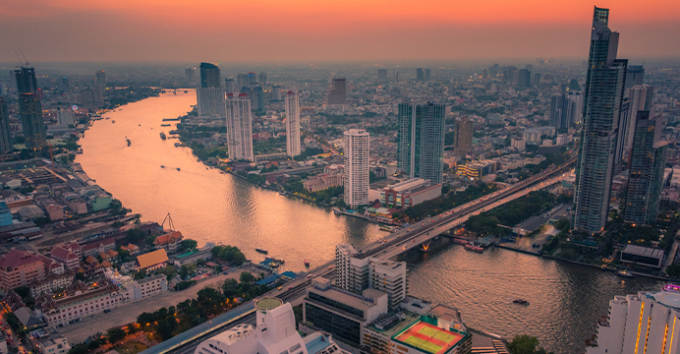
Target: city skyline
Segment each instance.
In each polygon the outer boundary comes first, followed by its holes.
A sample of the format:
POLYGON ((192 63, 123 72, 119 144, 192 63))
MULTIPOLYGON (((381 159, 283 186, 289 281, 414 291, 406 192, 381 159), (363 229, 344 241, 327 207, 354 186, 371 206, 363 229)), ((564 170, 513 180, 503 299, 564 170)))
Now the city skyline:
MULTIPOLYGON (((680 39, 672 35, 680 30, 680 5, 670 1, 637 2, 585 1, 537 4, 525 0, 509 2, 496 1, 486 4, 452 4, 438 0, 429 0, 412 9, 403 3, 389 4, 384 1, 319 3, 302 0, 284 6, 260 0, 246 4, 172 1, 159 8, 152 2, 99 2, 93 4, 79 0, 73 0, 57 5, 44 0, 30 3, 10 1, 0 5, 0 29, 5 35, 0 43, 6 48, 20 48, 31 62, 54 61, 146 61, 161 60, 264 61, 457 59, 468 58, 585 57, 588 51, 582 44, 588 37, 587 17, 593 6, 611 7, 616 19, 614 25, 628 39, 621 43, 620 55, 628 57, 680 57, 680 39), (240 19, 254 9, 261 20, 257 27, 240 19), (223 18, 225 13, 237 14, 232 21, 210 21, 223 18), (42 52, 35 49, 46 47, 52 50, 42 52), (236 35, 223 36, 226 30, 236 35)), ((11 49, 0 54, 0 61, 14 62, 17 58, 11 49)))

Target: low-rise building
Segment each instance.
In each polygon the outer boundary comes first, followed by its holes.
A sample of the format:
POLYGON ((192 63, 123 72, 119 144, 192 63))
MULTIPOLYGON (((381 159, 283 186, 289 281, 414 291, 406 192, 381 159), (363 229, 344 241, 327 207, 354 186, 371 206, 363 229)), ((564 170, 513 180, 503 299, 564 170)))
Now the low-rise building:
POLYGON ((180 247, 183 236, 180 231, 166 231, 164 235, 157 236, 153 243, 156 249, 164 249, 168 253, 175 253, 180 247))
POLYGON ((168 261, 168 257, 165 249, 160 249, 154 251, 137 256, 137 262, 140 269, 144 269, 148 271, 162 268, 166 266, 168 261))
POLYGON ((82 245, 82 257, 86 258, 90 256, 96 256, 102 252, 106 252, 110 250, 115 250, 115 239, 112 237, 111 237, 98 241, 92 242, 82 245))
POLYGON ((340 174, 319 174, 321 175, 314 176, 303 182, 303 187, 310 192, 314 192, 321 191, 326 189, 343 185, 344 181, 344 177, 340 174))
POLYGON ((60 354, 67 353, 71 348, 67 341, 66 337, 60 336, 44 340, 41 342, 39 344, 40 349, 43 354, 60 354))
POLYGON ((12 220, 12 214, 10 209, 5 202, 0 202, 0 227, 5 226, 12 225, 13 221, 12 220))
POLYGON ((419 178, 414 178, 388 186, 381 191, 380 197, 380 201, 382 205, 393 208, 408 208, 429 200, 435 199, 441 196, 442 184, 434 184, 427 180, 419 178))
POLYGON ((70 272, 59 274, 51 274, 47 275, 45 279, 41 281, 36 280, 30 284, 29 288, 31 296, 34 297, 42 293, 51 293, 55 290, 66 287, 73 282, 74 277, 74 273, 70 272))
POLYGON ((621 252, 620 259, 622 263, 627 263, 639 265, 654 268, 661 268, 664 256, 664 252, 662 249, 639 246, 628 244, 621 252))
POLYGON ((13 289, 20 286, 28 286, 35 280, 39 281, 45 278, 45 274, 44 265, 40 258, 27 252, 14 249, 0 258, 0 286, 4 289, 13 289))
POLYGON ((145 278, 133 281, 128 287, 128 290, 130 301, 153 296, 160 294, 167 291, 167 279, 165 275, 161 274, 157 274, 145 278))
POLYGON ((50 253, 51 258, 63 264, 66 269, 73 271, 77 270, 80 266, 80 257, 66 248, 60 246, 53 249, 50 253))

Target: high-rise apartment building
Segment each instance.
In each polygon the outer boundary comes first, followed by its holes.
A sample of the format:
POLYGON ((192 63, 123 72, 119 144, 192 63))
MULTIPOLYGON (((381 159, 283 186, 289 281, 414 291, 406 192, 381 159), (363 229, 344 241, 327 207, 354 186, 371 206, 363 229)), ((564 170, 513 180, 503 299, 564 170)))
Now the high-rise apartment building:
POLYGON ((260 112, 264 110, 264 92, 261 86, 257 86, 252 88, 252 90, 244 90, 248 95, 251 101, 251 106, 253 111, 257 111, 260 112))
POLYGON ((226 94, 233 93, 231 94, 238 93, 240 92, 237 89, 234 79, 230 78, 225 78, 225 92, 226 94))
POLYGON ((14 148, 13 147, 11 128, 9 122, 9 116, 7 104, 5 98, 2 96, 0 96, 0 154, 8 154, 12 152, 14 148))
POLYGON ((634 86, 643 85, 644 75, 645 70, 643 66, 639 65, 630 65, 627 70, 625 84, 625 90, 627 90, 634 86))
POLYGON ((345 77, 334 77, 331 82, 331 87, 328 93, 327 100, 327 104, 329 107, 338 106, 343 106, 346 104, 347 88, 347 83, 345 77))
POLYGON ((225 93, 222 87, 222 82, 219 68, 215 65, 210 63, 201 63, 200 68, 200 85, 197 90, 198 114, 199 117, 203 117, 219 119, 223 119, 225 116, 225 101, 224 97, 225 93))
POLYGON ((378 69, 378 80, 381 81, 387 81, 388 72, 387 69, 378 69))
POLYGON ((291 157, 297 156, 301 154, 300 118, 300 111, 299 96, 298 92, 288 91, 285 98, 286 122, 285 121, 286 129, 287 154, 291 157))
POLYGON ((435 184, 441 183, 443 175, 443 158, 445 126, 445 106, 427 101, 427 103, 400 103, 398 109, 398 140, 397 161, 399 169, 409 175, 410 178, 420 178, 430 181, 435 184))
POLYGON ((458 155, 463 157, 472 151, 473 132, 474 128, 473 122, 467 117, 463 117, 455 122, 454 153, 458 155))
POLYGON ((623 92, 627 60, 616 60, 619 34, 608 29, 608 20, 609 10, 595 7, 590 45, 589 66, 585 90, 585 106, 584 121, 582 125, 576 185, 574 226, 575 230, 591 233, 597 233, 602 231, 607 220, 610 192, 617 146, 617 136, 623 92))
POLYGON ((105 74, 104 70, 101 70, 96 72, 96 84, 101 85, 99 86, 103 89, 106 88, 107 82, 106 74, 105 74))
POLYGON ((260 72, 258 76, 258 81, 260 85, 265 86, 267 85, 267 76, 266 72, 260 72))
POLYGON ((229 156, 232 160, 243 160, 254 161, 252 131, 251 101, 246 93, 240 93, 235 98, 234 94, 228 94, 226 101, 226 114, 227 140, 229 156))
POLYGON ((353 282, 350 277, 351 262, 351 258, 358 254, 357 250, 351 244, 336 244, 335 271, 336 271, 335 284, 339 288, 347 290, 353 289, 353 282))
POLYGON ((416 71, 416 80, 417 82, 421 82, 424 81, 424 76, 423 69, 421 68, 417 68, 416 71))
POLYGON ((249 87, 249 83, 247 74, 237 74, 236 85, 237 83, 237 88, 238 92, 243 92, 243 88, 245 87, 249 87))
POLYGON ((249 72, 247 75, 247 82, 248 86, 253 86, 257 84, 257 76, 255 72, 249 72))
POLYGON ((666 160, 667 142, 660 139, 663 128, 663 121, 661 116, 650 117, 650 111, 639 111, 636 121, 630 166, 627 194, 624 217, 624 222, 640 225, 653 225, 657 218, 666 160))
POLYGON ((365 130, 357 129, 350 129, 343 134, 344 151, 344 201, 349 207, 354 208, 368 204, 369 176, 370 138, 369 134, 365 130))
POLYGON ((194 80, 194 76, 196 69, 197 68, 186 68, 185 71, 185 76, 186 80, 191 82, 192 81, 194 80))
POLYGON ((275 85, 272 87, 271 94, 271 100, 279 101, 283 100, 283 96, 284 92, 281 86, 275 85))
MULTIPOLYGON (((636 125, 636 120, 639 111, 647 110, 651 111, 653 108, 652 104, 653 102, 654 89, 652 86, 640 85, 635 85, 628 89, 627 96, 624 100, 621 111, 621 117, 619 127, 619 140, 617 144, 616 165, 622 165, 624 161, 628 161, 634 138, 636 125)), ((651 112, 652 117, 655 114, 651 112)))
POLYGON ((22 130, 26 143, 26 147, 30 150, 37 151, 41 150, 47 146, 45 127, 43 120, 41 102, 38 93, 37 81, 35 77, 35 73, 33 68, 24 67, 15 71, 15 75, 17 83, 17 88, 19 92, 19 109, 22 122, 22 130))
POLYGON ((583 105, 584 105, 583 94, 581 91, 571 91, 571 90, 567 92, 568 98, 572 101, 571 104, 572 117, 571 118, 571 125, 580 124, 582 123, 583 105))
POLYGON ((429 82, 431 78, 431 69, 427 68, 425 70, 424 68, 423 78, 425 82, 429 82))
POLYGON ((555 127, 556 130, 570 128, 573 123, 573 102, 566 92, 564 93, 552 96, 549 117, 551 126, 555 127))
POLYGON ((69 92, 71 89, 69 80, 67 77, 63 77, 60 84, 60 90, 63 92, 69 92))
POLYGON ((587 347, 586 354, 628 354, 649 353, 680 354, 680 312, 678 304, 680 304, 680 296, 677 285, 669 285, 664 286, 664 291, 654 292, 640 292, 636 295, 616 296, 609 303, 609 310, 607 315, 598 320, 597 345, 587 347))
POLYGON ((521 88, 527 88, 531 87, 531 71, 528 69, 520 69, 518 72, 518 86, 521 88))

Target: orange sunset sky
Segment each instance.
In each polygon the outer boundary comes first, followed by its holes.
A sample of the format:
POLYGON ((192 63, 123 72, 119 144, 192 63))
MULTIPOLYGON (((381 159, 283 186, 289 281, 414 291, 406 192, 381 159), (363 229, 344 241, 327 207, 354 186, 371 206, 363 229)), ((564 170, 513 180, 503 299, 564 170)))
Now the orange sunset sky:
POLYGON ((680 0, 605 0, 596 2, 581 0, 418 0, 112 0, 0 0, 0 62, 16 62, 15 49, 20 47, 30 61, 283 61, 386 60, 563 57, 586 58, 593 5, 610 8, 610 28, 621 33, 619 56, 633 58, 680 57, 680 0))

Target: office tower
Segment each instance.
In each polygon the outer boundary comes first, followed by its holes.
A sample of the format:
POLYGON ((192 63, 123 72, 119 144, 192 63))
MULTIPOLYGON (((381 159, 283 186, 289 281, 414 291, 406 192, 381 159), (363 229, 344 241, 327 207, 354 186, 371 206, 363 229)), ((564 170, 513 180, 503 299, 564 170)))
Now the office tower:
POLYGON ((541 82, 541 79, 542 77, 540 73, 535 73, 537 74, 533 74, 532 79, 532 83, 530 84, 534 87, 539 87, 541 82))
POLYGON ((194 81, 194 76, 196 68, 186 68, 185 71, 185 77, 187 81, 194 81))
POLYGON ((483 69, 482 71, 482 75, 481 75, 484 79, 488 78, 488 71, 487 69, 483 69))
POLYGON ((233 93, 238 93, 234 79, 230 78, 226 78, 225 81, 225 91, 228 95, 230 93, 235 94, 233 93))
POLYGON ((584 122, 582 126, 576 184, 574 228, 578 231, 597 233, 602 231, 607 220, 610 192, 617 146, 617 135, 626 69, 628 60, 616 60, 619 32, 612 32, 608 27, 608 10, 595 7, 590 45, 589 66, 585 90, 584 122))
POLYGON ((252 133, 251 101, 249 100, 248 95, 244 93, 240 93, 237 97, 232 94, 228 94, 226 101, 226 120, 228 151, 231 160, 243 160, 254 161, 252 133))
POLYGON ((368 196, 369 184, 369 159, 370 139, 369 135, 365 130, 357 129, 350 129, 344 133, 343 139, 344 147, 344 202, 351 208, 369 204, 368 196))
POLYGON ((628 187, 624 217, 624 222, 631 223, 635 225, 653 225, 657 218, 666 160, 665 155, 668 143, 660 139, 663 128, 663 121, 661 116, 650 117, 650 111, 639 111, 637 116, 630 165, 628 187))
POLYGON ((0 154, 9 154, 14 150, 13 145, 12 139, 11 128, 9 122, 9 116, 8 109, 6 101, 4 97, 0 96, 0 154))
MULTIPOLYGON (((624 163, 629 160, 630 151, 633 145, 634 133, 636 125, 636 120, 639 111, 646 110, 653 110, 653 99, 654 89, 652 86, 640 85, 632 86, 627 92, 627 96, 622 103, 619 127, 619 139, 617 143, 617 148, 615 160, 616 171, 620 171, 624 163)), ((655 115, 652 111, 651 115, 655 115)))
POLYGON ((399 80, 399 72, 395 72, 395 82, 397 83, 401 82, 399 80))
POLYGON ((425 82, 429 82, 431 77, 431 69, 427 68, 424 70, 423 78, 425 82))
POLYGON ((498 76, 499 70, 499 65, 497 64, 495 64, 489 68, 489 73, 492 79, 498 76))
POLYGON ((551 126, 552 126, 557 130, 569 128, 572 126, 573 118, 573 102, 566 92, 564 93, 552 96, 549 117, 551 126))
POLYGON ((625 90, 627 90, 634 86, 639 85, 643 85, 644 73, 645 71, 643 66, 639 65, 630 65, 627 70, 625 84, 625 90))
POLYGON ((507 66, 509 67, 504 67, 502 68, 503 72, 503 83, 513 85, 517 85, 519 78, 519 71, 517 67, 513 66, 507 66))
POLYGON ((82 90, 79 95, 81 104, 86 107, 90 107, 94 106, 94 100, 95 102, 94 96, 94 92, 91 88, 87 88, 83 90, 82 90))
POLYGON ((378 69, 378 80, 381 81, 387 81, 387 76, 388 74, 387 69, 378 69))
POLYGON ((332 106, 345 105, 346 103, 347 85, 345 77, 334 77, 331 82, 331 87, 328 93, 327 100, 327 105, 332 106))
POLYGON ((417 68, 416 71, 417 71, 416 76, 416 80, 417 82, 421 82, 424 81, 424 76, 423 69, 421 68, 417 68))
POLYGON ((533 69, 533 65, 529 64, 527 64, 526 67, 525 67, 528 72, 531 72, 533 69))
POLYGON ((572 102, 571 105, 572 111, 571 124, 572 126, 576 124, 581 124, 584 103, 583 98, 583 93, 580 91, 570 91, 566 93, 568 97, 572 102))
POLYGON ((264 110, 264 92, 261 86, 257 86, 250 89, 243 91, 248 94, 251 101, 251 106, 253 111, 257 111, 260 112, 264 110))
POLYGON ((222 80, 221 79, 220 70, 216 65, 209 63, 200 63, 200 85, 197 90, 198 116, 201 117, 221 119, 225 117, 225 112, 224 91, 221 85, 222 80))
POLYGON ((578 82, 579 81, 575 79, 571 79, 567 89, 567 91, 571 92, 572 91, 581 91, 581 88, 578 82))
POLYGON ((101 85, 97 84, 96 84, 92 86, 93 100, 93 104, 98 107, 103 105, 104 103, 103 90, 101 85))
POLYGON ((441 183, 443 172, 443 160, 445 117, 445 106, 429 102, 416 104, 404 103, 398 105, 398 143, 397 160, 399 169, 409 175, 410 178, 421 178, 436 184, 441 183))
POLYGON ((247 80, 248 86, 252 86, 257 84, 257 76, 255 72, 249 72, 247 75, 247 80))
POLYGON ((35 77, 35 73, 33 68, 23 67, 21 69, 15 70, 15 74, 19 96, 19 109, 22 122, 22 131, 26 142, 26 146, 29 150, 38 151, 47 146, 45 127, 43 120, 41 102, 38 93, 37 81, 35 77))
POLYGON ((239 92, 243 92, 243 88, 249 86, 247 74, 237 74, 236 85, 237 83, 237 89, 239 92))
POLYGON ((472 152, 473 128, 473 122, 467 117, 462 117, 461 119, 456 121, 455 125, 454 148, 454 153, 459 156, 464 157, 469 153, 472 152))
POLYGON ((288 91, 285 98, 286 122, 286 132, 287 152, 288 156, 293 157, 301 154, 300 118, 299 94, 296 92, 288 91))
POLYGON ((260 72, 260 74, 258 76, 258 80, 260 85, 265 86, 267 85, 267 76, 265 72, 260 72))
POLYGON ((60 88, 62 92, 69 92, 70 90, 70 85, 69 80, 67 77, 63 77, 61 81, 60 88))
POLYGON ((100 85, 103 88, 105 88, 107 84, 107 80, 105 72, 102 70, 96 72, 96 84, 100 85))
POLYGON ((608 315, 598 320, 597 345, 587 347, 586 354, 602 354, 653 353, 676 354, 680 353, 680 311, 677 304, 680 303, 680 296, 676 285, 667 284, 663 291, 653 292, 640 292, 636 295, 616 296, 609 303, 608 315))
POLYGON ((275 85, 272 88, 271 94, 271 98, 272 100, 281 101, 283 98, 283 91, 281 86, 275 85))
POLYGON ((531 87, 531 71, 530 71, 526 69, 520 69, 518 72, 518 86, 521 88, 527 88, 531 87))

